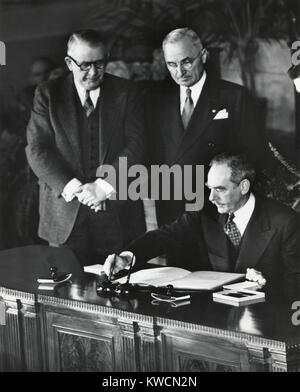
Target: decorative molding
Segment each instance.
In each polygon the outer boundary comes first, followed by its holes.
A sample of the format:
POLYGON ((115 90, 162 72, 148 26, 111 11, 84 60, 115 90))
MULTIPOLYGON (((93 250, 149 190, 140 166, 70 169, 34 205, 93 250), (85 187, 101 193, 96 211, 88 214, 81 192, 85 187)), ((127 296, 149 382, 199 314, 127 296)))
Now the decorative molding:
POLYGON ((155 339, 153 339, 153 341, 141 339, 140 344, 140 355, 141 371, 144 372, 156 372, 158 371, 159 363, 157 356, 156 345, 155 339))
POLYGON ((4 287, 0 287, 0 296, 2 296, 4 300, 8 300, 12 301, 21 300, 21 302, 34 303, 36 302, 36 295, 34 294, 21 291, 12 289, 9 289, 4 287))
POLYGON ((72 300, 54 297, 50 297, 45 295, 38 295, 37 298, 38 302, 46 306, 65 307, 81 312, 85 312, 114 317, 117 318, 120 322, 124 319, 139 323, 144 323, 153 324, 154 319, 152 316, 144 315, 114 308, 96 304, 93 304, 76 300, 72 300))
POLYGON ((250 371, 264 371, 262 372, 270 371, 271 366, 270 364, 270 360, 271 356, 269 351, 267 348, 250 344, 246 344, 246 346, 248 350, 250 369, 250 371))
POLYGON ((156 323, 145 325, 144 323, 140 323, 138 326, 139 350, 140 361, 141 371, 146 372, 158 372, 160 364, 159 366, 160 361, 158 355, 158 348, 157 344, 158 344, 157 338, 159 335, 160 329, 156 325, 156 323))
POLYGON ((112 340, 103 339, 94 339, 90 337, 80 335, 65 333, 57 330, 59 343, 60 361, 60 371, 103 372, 110 372, 114 371, 112 340))
POLYGON ((123 372, 127 372, 140 371, 137 367, 137 363, 136 348, 134 335, 133 332, 131 337, 129 334, 123 335, 121 337, 121 351, 122 359, 120 364, 121 366, 121 371, 123 372))
POLYGON ((178 361, 178 369, 174 369, 174 371, 183 372, 232 372, 237 369, 237 366, 226 364, 220 363, 207 359, 202 358, 202 359, 189 358, 188 356, 184 356, 178 355, 177 359, 178 361))
POLYGON ((144 341, 148 341, 152 342, 159 336, 161 328, 160 328, 156 326, 158 325, 154 324, 145 325, 141 323, 138 326, 138 332, 144 341))
POLYGON ((122 335, 132 337, 135 335, 136 331, 137 328, 136 323, 132 322, 132 320, 118 319, 118 325, 120 329, 122 335))
POLYGON ((226 339, 235 340, 241 342, 248 343, 248 344, 261 346, 282 351, 285 351, 289 349, 288 343, 280 341, 268 339, 261 337, 241 332, 231 331, 195 324, 185 322, 176 320, 166 319, 159 317, 157 320, 157 325, 166 328, 183 330, 192 333, 199 333, 205 335, 226 339))
POLYGON ((137 359, 137 355, 136 348, 135 339, 137 328, 137 324, 131 320, 119 319, 118 321, 118 325, 120 333, 120 341, 121 357, 120 366, 122 372, 135 371, 139 371, 138 367, 139 365, 137 359))
POLYGON ((279 371, 298 372, 300 369, 300 364, 299 349, 298 352, 294 349, 286 353, 282 353, 275 350, 270 349, 270 354, 272 365, 273 372, 274 371, 279 371))
POLYGON ((283 363, 274 362, 276 363, 272 363, 272 372, 287 372, 287 365, 283 363))
MULTIPOLYGON (((292 336, 285 341, 267 338, 242 332, 232 331, 181 321, 135 313, 131 308, 120 309, 110 306, 56 297, 50 295, 26 293, 20 291, 0 287, 0 296, 6 304, 6 325, 0 328, 1 355, 5 353, 4 362, 0 364, 0 369, 19 371, 44 371, 49 364, 50 370, 103 371, 152 371, 167 370, 174 367, 178 371, 185 371, 194 369, 237 370, 238 367, 218 358, 201 357, 194 346, 194 342, 216 345, 220 343, 224 345, 222 353, 229 349, 242 354, 241 361, 246 370, 295 371, 299 370, 300 339, 292 336), (87 332, 74 330, 71 320, 66 326, 57 326, 55 315, 87 320, 87 332), (178 347, 185 351, 186 346, 182 340, 187 339, 192 340, 190 348, 196 355, 180 352, 171 347, 173 338, 178 340, 178 347), (105 327, 109 338, 99 335, 98 330, 105 327), (94 327, 89 328, 89 320, 92 320, 94 327), (45 349, 44 358, 41 346, 45 349), (173 358, 177 359, 177 366, 173 358)), ((240 361, 234 356, 234 362, 240 361)))
POLYGON ((7 358, 7 363, 8 371, 24 371, 24 365, 21 340, 20 333, 21 331, 19 319, 18 309, 9 308, 7 311, 7 321, 5 329, 5 342, 6 352, 8 353, 7 358))
POLYGON ((43 371, 43 365, 41 348, 41 344, 40 327, 38 315, 35 313, 26 311, 22 312, 22 308, 20 313, 23 313, 23 322, 24 329, 23 333, 24 345, 24 353, 27 369, 30 369, 30 371, 38 372, 43 371))
POLYGON ((1 325, 0 326, 0 372, 5 372, 6 370, 7 364, 6 366, 7 357, 6 359, 5 340, 6 342, 5 335, 5 327, 1 325))

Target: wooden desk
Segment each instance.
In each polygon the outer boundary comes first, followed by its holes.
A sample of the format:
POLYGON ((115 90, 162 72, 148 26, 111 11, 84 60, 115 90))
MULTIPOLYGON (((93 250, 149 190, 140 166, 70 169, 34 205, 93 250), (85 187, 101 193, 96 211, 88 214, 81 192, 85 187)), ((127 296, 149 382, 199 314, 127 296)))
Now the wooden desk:
POLYGON ((18 371, 130 371, 134 372, 159 371, 300 371, 300 326, 293 326, 291 320, 293 311, 291 307, 292 302, 267 296, 266 302, 238 308, 213 302, 210 294, 199 294, 192 297, 191 304, 177 308, 151 305, 149 293, 139 293, 136 298, 127 301, 116 298, 101 298, 96 293, 96 283, 94 275, 81 273, 73 254, 66 250, 41 246, 32 246, 0 252, 0 305, 5 306, 5 319, 0 328, 0 370, 18 371), (64 284, 52 291, 38 291, 36 279, 48 272, 49 265, 61 265, 60 270, 75 272, 71 284, 64 284))

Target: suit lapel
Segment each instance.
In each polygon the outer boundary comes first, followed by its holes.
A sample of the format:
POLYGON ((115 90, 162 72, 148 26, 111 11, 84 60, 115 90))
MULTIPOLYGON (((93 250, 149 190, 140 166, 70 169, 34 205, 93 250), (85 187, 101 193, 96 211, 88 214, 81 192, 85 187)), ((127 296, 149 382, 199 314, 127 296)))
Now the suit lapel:
POLYGON ((175 157, 178 153, 182 137, 184 131, 180 113, 180 100, 179 87, 171 85, 159 98, 159 102, 155 102, 155 107, 157 107, 157 116, 159 120, 159 124, 157 128, 161 129, 159 130, 159 136, 163 138, 163 143, 166 147, 164 153, 165 155, 163 164, 164 163, 172 165, 175 157))
MULTIPOLYGON (((75 159, 79 162, 81 162, 82 151, 81 150, 79 132, 79 124, 77 115, 76 110, 75 94, 77 94, 75 86, 73 82, 73 77, 71 72, 64 81, 62 85, 61 95, 58 98, 59 102, 57 104, 57 115, 59 120, 62 125, 65 132, 66 137, 69 142, 74 154, 75 159)), ((80 167, 81 172, 83 167, 80 167)))
POLYGON ((116 131, 118 128, 119 119, 122 107, 126 97, 126 93, 118 91, 115 86, 109 75, 105 74, 104 80, 101 86, 100 97, 100 103, 99 107, 100 113, 100 127, 99 131, 100 137, 100 146, 99 150, 100 156, 100 166, 104 163, 109 150, 110 145, 112 141, 116 131))
POLYGON ((189 124, 187 128, 183 133, 181 142, 179 147, 178 152, 175 158, 175 164, 188 151, 190 147, 194 145, 198 138, 201 137, 214 117, 216 113, 212 111, 215 110, 217 111, 221 108, 218 108, 219 102, 219 90, 217 85, 217 81, 207 76, 207 80, 206 80, 194 111, 189 124))
POLYGON ((228 246, 228 241, 223 229, 225 223, 226 217, 225 215, 220 215, 216 212, 215 207, 209 206, 206 211, 203 215, 203 229, 205 240, 209 254, 209 258, 214 270, 219 271, 230 271, 231 268, 229 251, 228 246))
POLYGON ((252 268, 257 264, 268 245, 274 234, 275 230, 271 228, 270 221, 267 210, 263 206, 263 201, 256 196, 256 203, 255 208, 245 231, 241 245, 240 252, 236 264, 235 271, 239 272, 240 271, 245 272, 247 267, 252 268))

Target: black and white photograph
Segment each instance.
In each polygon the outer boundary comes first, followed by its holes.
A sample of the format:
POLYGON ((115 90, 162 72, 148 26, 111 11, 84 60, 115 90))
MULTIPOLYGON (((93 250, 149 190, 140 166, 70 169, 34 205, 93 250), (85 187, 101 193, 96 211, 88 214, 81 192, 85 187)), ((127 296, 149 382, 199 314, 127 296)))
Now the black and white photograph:
POLYGON ((202 382, 199 373, 243 373, 300 372, 300 0, 0 0, 0 372, 93 374, 91 387, 126 389, 173 387, 199 388, 202 382))

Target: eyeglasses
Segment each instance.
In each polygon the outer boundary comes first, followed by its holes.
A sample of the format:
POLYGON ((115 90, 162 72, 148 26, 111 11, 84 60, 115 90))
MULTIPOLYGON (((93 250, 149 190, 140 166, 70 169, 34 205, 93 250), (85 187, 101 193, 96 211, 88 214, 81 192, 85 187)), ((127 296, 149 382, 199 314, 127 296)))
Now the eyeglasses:
POLYGON ((185 70, 191 70, 195 61, 198 57, 204 53, 203 50, 205 49, 202 49, 195 58, 187 58, 183 60, 179 63, 173 62, 167 62, 167 67, 174 71, 176 70, 178 66, 181 68, 183 68, 185 70))
POLYGON ((85 62, 79 63, 73 58, 69 55, 67 57, 71 60, 79 67, 81 71, 89 71, 92 65, 94 65, 95 68, 99 69, 103 69, 105 66, 105 59, 102 59, 91 62, 85 62))

